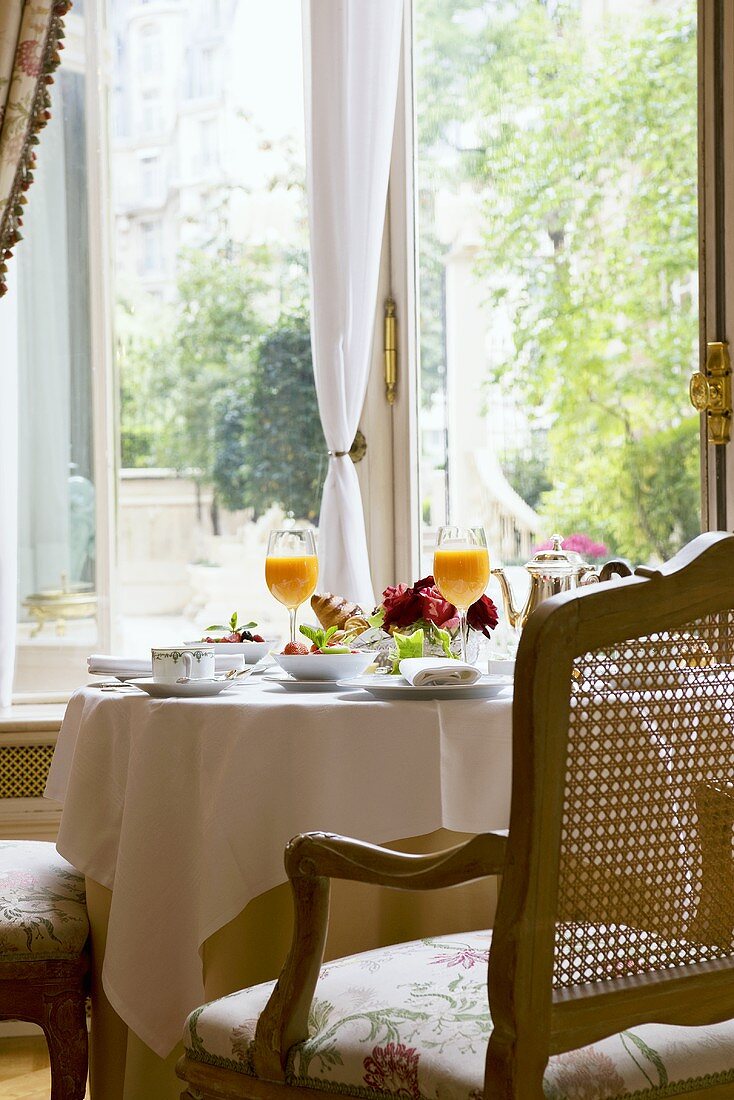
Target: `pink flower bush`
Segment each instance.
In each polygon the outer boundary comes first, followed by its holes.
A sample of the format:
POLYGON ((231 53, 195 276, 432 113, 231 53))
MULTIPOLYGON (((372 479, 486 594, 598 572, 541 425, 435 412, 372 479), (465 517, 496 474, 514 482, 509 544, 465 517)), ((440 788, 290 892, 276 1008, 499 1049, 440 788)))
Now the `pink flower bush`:
POLYGON ((364 1081, 367 1086, 381 1092, 390 1093, 411 1100, 420 1100, 421 1096, 418 1078, 419 1055, 414 1048, 410 1048, 401 1043, 390 1043, 383 1047, 375 1047, 371 1054, 364 1059, 364 1081))
MULTIPOLYGON (((599 559, 607 557, 610 552, 605 544, 593 541, 589 536, 581 533, 574 533, 562 541, 562 549, 579 553, 585 559, 599 559)), ((535 548, 535 552, 553 549, 553 544, 550 538, 535 548)))

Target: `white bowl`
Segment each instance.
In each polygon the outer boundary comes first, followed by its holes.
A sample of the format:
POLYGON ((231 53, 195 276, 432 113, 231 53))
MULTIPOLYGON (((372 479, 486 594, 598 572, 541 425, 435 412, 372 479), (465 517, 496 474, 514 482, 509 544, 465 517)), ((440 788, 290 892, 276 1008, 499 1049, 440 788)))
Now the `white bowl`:
POLYGON ((307 681, 311 680, 334 681, 361 675, 375 658, 373 653, 350 653, 334 654, 312 653, 305 655, 286 655, 273 651, 272 656, 283 669, 287 673, 299 680, 307 681))
POLYGON ((243 655, 246 665, 255 664, 269 653, 275 647, 279 644, 279 639, 270 638, 262 642, 247 641, 239 643, 227 642, 217 642, 212 644, 216 655, 243 655))

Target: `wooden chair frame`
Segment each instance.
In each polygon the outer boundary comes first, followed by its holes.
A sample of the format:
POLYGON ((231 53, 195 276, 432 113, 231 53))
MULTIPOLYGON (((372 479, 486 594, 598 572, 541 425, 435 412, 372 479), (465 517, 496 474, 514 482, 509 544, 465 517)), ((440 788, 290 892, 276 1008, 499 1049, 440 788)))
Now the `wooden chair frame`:
POLYGON ((86 1012, 89 966, 88 954, 84 952, 79 958, 70 960, 32 960, 0 963, 0 1020, 24 1020, 41 1026, 46 1038, 51 1066, 51 1100, 83 1100, 86 1089, 88 1062, 88 1038, 86 1012))
MULTIPOLYGON (((734 608, 734 536, 712 532, 698 537, 660 570, 638 570, 637 576, 556 597, 541 604, 524 628, 516 666, 513 718, 513 792, 509 834, 486 833, 457 848, 429 856, 412 856, 322 833, 301 835, 287 846, 285 862, 294 898, 295 922, 292 945, 278 983, 258 1022, 253 1051, 257 1078, 182 1058, 176 1070, 189 1085, 181 1100, 272 1100, 311 1096, 318 1091, 285 1084, 286 1055, 291 1046, 307 1037, 307 1018, 323 956, 328 916, 330 878, 341 878, 404 889, 442 888, 488 875, 503 875, 489 964, 489 995, 494 1023, 486 1061, 485 1096, 494 1100, 543 1100, 542 1078, 550 1055, 576 1049, 636 1025, 651 1022, 696 1026, 734 1018, 734 957, 555 990, 552 985, 562 815, 569 719, 569 689, 575 657, 655 631, 673 630, 708 615, 734 608)), ((732 1085, 724 1084, 684 1094, 692 1100, 731 1096, 732 1085)))

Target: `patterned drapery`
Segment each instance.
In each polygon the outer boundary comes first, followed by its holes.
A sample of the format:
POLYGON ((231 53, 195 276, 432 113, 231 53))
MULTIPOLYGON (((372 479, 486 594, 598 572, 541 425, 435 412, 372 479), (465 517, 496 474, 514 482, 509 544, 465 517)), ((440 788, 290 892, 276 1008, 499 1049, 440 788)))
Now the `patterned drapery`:
POLYGON ((71 6, 70 0, 0 0, 0 297, 5 293, 7 265, 13 248, 22 237, 23 207, 27 201, 25 193, 32 182, 38 133, 49 118, 50 95, 48 85, 53 83, 53 72, 59 62, 59 51, 63 46, 63 18, 71 6))

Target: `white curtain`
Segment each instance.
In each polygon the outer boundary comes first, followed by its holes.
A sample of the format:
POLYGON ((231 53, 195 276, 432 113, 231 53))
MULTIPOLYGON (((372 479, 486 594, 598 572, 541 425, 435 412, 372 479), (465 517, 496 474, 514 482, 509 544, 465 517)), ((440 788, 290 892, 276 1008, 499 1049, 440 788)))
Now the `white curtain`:
POLYGON ((303 0, 307 176, 310 234, 312 345, 319 410, 330 456, 323 495, 319 529, 320 589, 345 596, 370 611, 374 601, 358 477, 348 453, 358 426, 367 388, 396 102, 404 0, 303 0))

